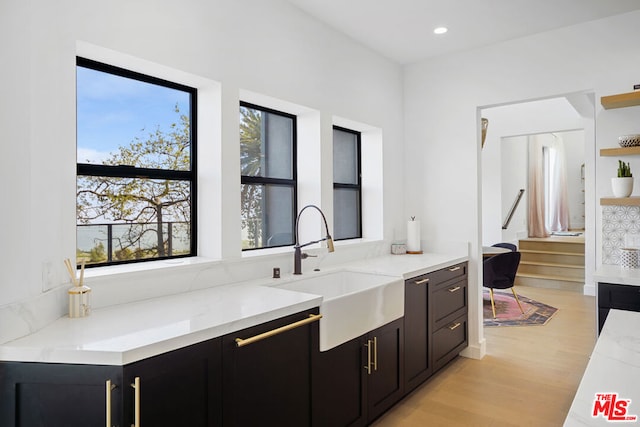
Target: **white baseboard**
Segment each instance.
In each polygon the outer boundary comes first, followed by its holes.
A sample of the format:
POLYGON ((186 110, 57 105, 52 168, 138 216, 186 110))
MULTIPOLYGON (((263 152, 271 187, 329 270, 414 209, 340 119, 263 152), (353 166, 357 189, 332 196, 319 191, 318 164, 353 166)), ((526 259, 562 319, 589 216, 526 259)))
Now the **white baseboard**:
POLYGON ((596 289, 595 285, 591 284, 585 284, 583 288, 583 294, 586 295, 592 296, 596 296, 596 289))
POLYGON ((471 344, 460 353, 461 356, 473 359, 482 359, 486 354, 486 340, 483 338, 480 343, 475 344, 471 344))

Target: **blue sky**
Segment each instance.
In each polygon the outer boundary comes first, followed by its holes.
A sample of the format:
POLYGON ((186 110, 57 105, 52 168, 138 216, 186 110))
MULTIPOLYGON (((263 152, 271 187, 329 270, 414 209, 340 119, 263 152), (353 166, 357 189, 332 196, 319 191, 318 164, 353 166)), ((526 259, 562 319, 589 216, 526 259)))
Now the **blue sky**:
POLYGON ((142 138, 155 131, 158 126, 168 132, 170 124, 178 122, 178 115, 173 111, 177 103, 182 113, 187 113, 189 106, 189 94, 181 91, 138 81, 82 67, 77 67, 77 161, 84 163, 99 163, 111 153, 117 152, 117 146, 126 146, 137 137, 142 138))

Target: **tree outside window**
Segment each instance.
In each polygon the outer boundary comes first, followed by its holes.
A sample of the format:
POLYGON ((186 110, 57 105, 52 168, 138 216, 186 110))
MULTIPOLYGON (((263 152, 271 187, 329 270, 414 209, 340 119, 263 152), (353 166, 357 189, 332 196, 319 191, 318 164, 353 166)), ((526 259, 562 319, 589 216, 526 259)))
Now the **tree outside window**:
POLYGON ((294 244, 293 232, 296 207, 296 188, 295 145, 296 125, 295 116, 246 103, 240 103, 240 141, 242 250, 290 245, 294 244))
POLYGON ((88 60, 77 58, 77 261, 85 260, 89 265, 102 265, 191 255, 195 255, 195 198, 195 118, 196 93, 195 89, 88 60))

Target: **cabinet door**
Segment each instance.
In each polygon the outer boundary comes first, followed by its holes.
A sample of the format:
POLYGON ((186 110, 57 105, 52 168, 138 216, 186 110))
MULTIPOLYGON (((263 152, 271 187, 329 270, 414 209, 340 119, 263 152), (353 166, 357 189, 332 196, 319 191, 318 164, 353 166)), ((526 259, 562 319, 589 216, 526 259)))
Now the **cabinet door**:
POLYGON ((405 392, 414 389, 431 375, 430 333, 428 329, 428 286, 430 286, 430 278, 428 274, 405 281, 404 343, 405 365, 405 392))
POLYGON ((600 332, 603 326, 609 311, 611 308, 632 311, 640 311, 640 287, 627 285, 604 283, 598 283, 597 287, 598 297, 598 327, 600 332))
POLYGON ((371 374, 367 376, 368 421, 372 421, 402 398, 403 394, 404 370, 403 337, 403 319, 401 318, 377 329, 368 334, 369 346, 373 345, 372 352, 372 358, 370 362, 372 367, 371 374))
POLYGON ((318 309, 306 312, 276 320, 223 337, 223 417, 225 426, 257 426, 302 427, 311 425, 311 379, 312 329, 318 329, 318 321, 292 329, 288 328, 297 322, 309 319, 309 314, 318 314, 318 309), (238 347, 237 337, 244 340, 266 334, 266 338, 238 347), (286 331, 270 335, 279 329, 284 327, 286 331))
POLYGON ((367 421, 364 403, 366 399, 366 373, 365 369, 366 357, 365 337, 360 337, 323 352, 317 350, 313 352, 312 375, 312 423, 313 427, 358 426, 365 426, 367 421))
POLYGON ((23 363, 5 362, 0 364, 0 425, 10 427, 105 427, 107 418, 107 380, 111 381, 115 387, 110 393, 111 411, 111 425, 121 425, 119 414, 121 410, 121 395, 122 371, 121 367, 39 363, 23 363))
POLYGON ((164 427, 186 426, 193 427, 206 427, 221 426, 222 416, 221 405, 222 401, 221 392, 221 339, 218 338, 146 359, 124 367, 125 388, 125 408, 124 415, 125 425, 133 425, 136 417, 136 406, 139 411, 140 426, 164 427), (138 377, 139 394, 136 398, 136 391, 132 386, 135 382, 138 377))

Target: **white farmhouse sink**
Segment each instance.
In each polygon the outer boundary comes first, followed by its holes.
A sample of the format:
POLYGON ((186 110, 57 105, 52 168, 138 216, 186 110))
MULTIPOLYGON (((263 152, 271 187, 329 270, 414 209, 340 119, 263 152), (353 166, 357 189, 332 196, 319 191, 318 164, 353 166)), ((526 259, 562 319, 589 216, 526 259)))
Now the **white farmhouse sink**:
POLYGON ((278 288, 324 296, 319 312, 323 315, 319 325, 320 337, 320 350, 325 351, 366 333, 391 321, 398 319, 404 315, 404 281, 397 277, 350 271, 339 271, 327 273, 312 273, 279 286, 278 288))

